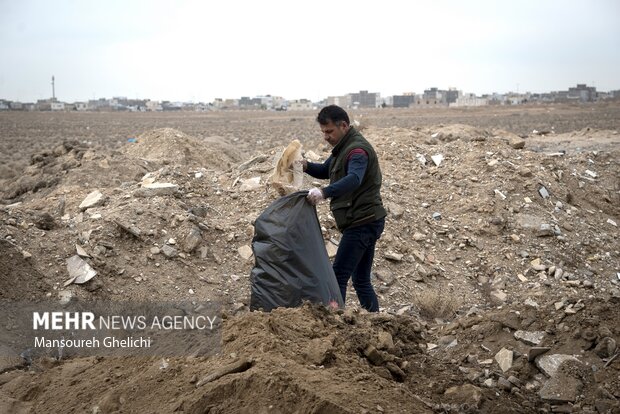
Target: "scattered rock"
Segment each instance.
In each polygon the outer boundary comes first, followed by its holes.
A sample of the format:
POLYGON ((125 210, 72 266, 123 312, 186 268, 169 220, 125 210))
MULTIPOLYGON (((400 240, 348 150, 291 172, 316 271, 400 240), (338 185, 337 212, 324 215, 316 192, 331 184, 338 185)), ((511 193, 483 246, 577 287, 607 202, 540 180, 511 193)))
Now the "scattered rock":
POLYGON ((183 251, 187 253, 193 252, 202 242, 202 234, 199 228, 194 226, 191 229, 185 238, 183 242, 183 251))
POLYGON ((515 339, 519 340, 529 345, 539 346, 545 336, 545 332, 539 331, 523 331, 519 330, 514 333, 515 339))
POLYGON ((495 356, 495 359, 498 363, 503 372, 505 372, 509 370, 512 366, 513 358, 513 351, 507 350, 506 348, 502 348, 495 356))
POLYGON ((617 343, 613 338, 609 337, 603 337, 598 343, 594 350, 595 353, 601 358, 609 358, 616 354, 617 347, 617 343))
POLYGON ((465 404, 471 407, 478 408, 482 399, 482 390, 479 388, 471 384, 465 384, 460 386, 454 386, 447 389, 444 393, 444 397, 449 401, 453 402, 457 404, 465 404))
POLYGON ((173 247, 170 245, 166 244, 161 247, 161 253, 166 257, 170 259, 175 257, 178 256, 178 250, 173 247))
POLYGON ((583 384, 578 379, 563 375, 547 380, 539 392, 539 396, 544 400, 557 403, 574 402, 581 391, 583 384))
POLYGON ((253 255, 253 253, 252 249, 249 245, 245 245, 238 248, 238 252, 241 257, 245 260, 247 261, 251 259, 253 255))
POLYGON ((544 355, 539 357, 535 359, 536 366, 547 376, 553 378, 559 370, 560 365, 566 361, 574 361, 580 364, 581 363, 578 359, 571 355, 559 354, 554 354, 550 355, 544 355))
POLYGON ((78 208, 82 211, 85 211, 86 209, 102 205, 106 201, 104 196, 99 190, 95 190, 90 193, 87 196, 81 203, 78 208))
POLYGON ((149 184, 145 184, 141 187, 134 191, 133 195, 136 197, 151 198, 149 197, 175 195, 179 190, 179 186, 175 184, 169 183, 151 183, 149 184))
POLYGON ((399 262, 403 260, 403 256, 402 254, 391 251, 389 251, 384 254, 384 257, 388 260, 399 262))

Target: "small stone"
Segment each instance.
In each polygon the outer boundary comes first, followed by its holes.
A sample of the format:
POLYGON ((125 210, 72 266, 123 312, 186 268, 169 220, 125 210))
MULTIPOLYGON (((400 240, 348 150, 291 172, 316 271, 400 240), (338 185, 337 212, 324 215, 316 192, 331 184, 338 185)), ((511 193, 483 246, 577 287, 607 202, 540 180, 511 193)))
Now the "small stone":
POLYGON ((583 385, 578 379, 566 376, 558 376, 558 378, 552 378, 547 381, 539 391, 539 396, 544 400, 557 403, 574 402, 582 389, 583 385))
POLYGON ((544 338, 546 332, 540 331, 525 331, 519 330, 514 333, 515 339, 519 340, 527 344, 536 346, 540 344, 544 338))
POLYGON ((471 384, 465 384, 463 385, 450 387, 444 392, 444 396, 448 401, 456 403, 456 404, 465 405, 465 404, 470 407, 477 408, 482 400, 482 390, 478 387, 471 384))
POLYGON ((511 382, 504 378, 499 378, 497 383, 498 387, 499 388, 503 390, 508 392, 512 389, 513 385, 511 382))
POLYGON ((551 225, 549 224, 544 223, 542 224, 541 224, 537 232, 537 236, 540 237, 547 237, 554 236, 555 234, 553 229, 551 225))
POLYGON ((553 354, 551 355, 543 355, 539 357, 535 360, 537 366, 543 373, 549 377, 554 377, 557 373, 560 365, 566 361, 574 361, 580 364, 582 363, 578 359, 571 355, 559 354, 553 354))
POLYGON ((415 232, 413 236, 413 240, 418 241, 423 241, 425 239, 425 235, 419 232, 415 232))
POLYGON ((258 177, 254 177, 247 179, 241 181, 241 185, 239 188, 240 191, 246 192, 255 190, 261 187, 261 180, 260 176, 256 176, 258 177))
POLYGON ((390 286, 396 281, 396 279, 394 275, 389 269, 385 268, 381 268, 374 271, 373 274, 376 278, 382 281, 385 285, 390 286))
POLYGON ((449 348, 456 346, 458 343, 457 338, 451 335, 447 335, 440 337, 438 340, 439 345, 449 348))
POLYGON ((431 155, 431 159, 436 166, 440 166, 440 165, 444 159, 444 156, 441 154, 431 155))
MULTIPOLYGON (((525 139, 522 138, 517 136, 511 136, 509 139, 509 145, 514 149, 522 149, 524 148, 526 143, 525 139)), ((528 170, 524 168, 520 170, 521 175, 526 176, 530 176, 528 175, 524 175, 526 170, 531 176, 531 171, 528 170)))
POLYGON ((435 212, 432 214, 432 218, 435 220, 441 220, 442 216, 441 213, 437 212, 435 212))
POLYGON ((516 387, 521 387, 521 382, 517 377, 513 376, 509 376, 508 379, 508 381, 516 387))
POLYGON ((59 302, 61 305, 65 305, 69 303, 73 299, 74 295, 72 291, 68 290, 62 290, 58 292, 59 302))
POLYGON ((498 363, 503 372, 505 372, 508 370, 512 367, 513 357, 513 351, 511 351, 505 348, 503 348, 495 355, 495 359, 498 363))
POLYGON ((177 256, 178 255, 178 251, 173 247, 167 244, 162 246, 161 251, 164 255, 165 257, 169 258, 173 258, 177 256))
POLYGON ((151 254, 156 255, 160 253, 160 249, 157 247, 151 247, 150 250, 151 254))
POLYGON ((249 260, 251 259, 253 254, 252 249, 251 247, 246 244, 238 248, 237 251, 243 260, 249 260))
POLYGON ((392 217, 397 220, 400 219, 404 215, 405 209, 399 205, 393 202, 387 202, 385 205, 387 209, 391 216, 392 217))
POLYGON ((418 262, 423 263, 425 262, 426 257, 424 253, 424 252, 417 250, 413 250, 412 254, 416 259, 418 262))
POLYGON ((601 339, 594 350, 595 353, 601 358, 609 358, 616 354, 617 347, 617 343, 613 338, 609 337, 604 337, 606 338, 601 339))
POLYGON ((338 246, 337 246, 333 243, 331 241, 327 241, 325 244, 326 249, 329 258, 334 258, 336 255, 338 250, 338 246))
POLYGON ((79 210, 83 211, 89 208, 98 206, 102 204, 105 200, 104 195, 97 190, 95 190, 90 193, 86 197, 79 206, 79 210))
POLYGON ((493 290, 490 295, 499 302, 502 303, 506 301, 507 299, 507 294, 504 292, 500 290, 493 290))
POLYGON ((158 196, 162 196, 175 195, 179 190, 179 186, 175 184, 169 183, 152 183, 148 184, 144 184, 132 194, 136 197, 141 197, 148 198, 158 196))
POLYGON ((399 262, 401 262, 403 258, 403 254, 398 253, 391 251, 389 251, 384 254, 384 257, 388 260, 399 262))
POLYGON ((194 226, 189 232, 185 238, 183 242, 183 250, 187 253, 192 253, 202 242, 202 236, 201 232, 199 228, 194 226))
POLYGON ((370 345, 368 345, 364 351, 364 354, 370 362, 374 365, 378 366, 382 365, 385 361, 385 360, 382 355, 374 346, 370 345))
POLYGON ((384 331, 380 331, 378 335, 378 349, 381 349, 390 350, 394 348, 394 344, 392 336, 389 332, 384 331))

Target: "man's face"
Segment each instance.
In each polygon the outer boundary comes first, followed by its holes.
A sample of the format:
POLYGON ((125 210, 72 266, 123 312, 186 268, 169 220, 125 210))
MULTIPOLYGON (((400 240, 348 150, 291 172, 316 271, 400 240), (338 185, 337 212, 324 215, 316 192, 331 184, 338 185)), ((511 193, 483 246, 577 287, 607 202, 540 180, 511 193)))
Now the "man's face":
POLYGON ((330 121, 325 125, 320 125, 320 128, 324 136, 324 138, 332 147, 336 146, 348 131, 349 127, 346 122, 332 123, 334 122, 330 121))

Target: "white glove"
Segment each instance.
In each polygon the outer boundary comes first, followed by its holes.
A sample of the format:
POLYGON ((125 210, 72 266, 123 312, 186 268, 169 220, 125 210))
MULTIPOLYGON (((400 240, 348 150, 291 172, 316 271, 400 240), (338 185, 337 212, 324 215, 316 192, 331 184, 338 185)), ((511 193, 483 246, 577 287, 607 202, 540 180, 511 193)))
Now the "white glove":
POLYGON ((326 199, 325 198, 322 191, 318 188, 313 188, 309 190, 307 197, 308 200, 311 204, 316 205, 322 201, 326 199))

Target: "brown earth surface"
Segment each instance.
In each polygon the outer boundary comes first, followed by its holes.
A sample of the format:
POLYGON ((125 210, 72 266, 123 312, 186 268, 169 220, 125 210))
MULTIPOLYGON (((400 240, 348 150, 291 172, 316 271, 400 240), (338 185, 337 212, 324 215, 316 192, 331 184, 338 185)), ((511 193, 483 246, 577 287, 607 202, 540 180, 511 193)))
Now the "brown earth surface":
MULTIPOLYGON (((620 222, 620 105, 561 106, 557 105, 461 109, 374 110, 350 112, 378 153, 383 171, 383 197, 389 213, 386 229, 377 246, 373 282, 379 294, 381 314, 371 315, 360 309, 351 289, 345 310, 334 311, 311 305, 265 313, 248 311, 252 258, 245 253, 251 244, 254 219, 279 195, 267 185, 278 155, 294 139, 301 140, 308 158, 326 159, 329 149, 323 142, 312 113, 236 112, 206 113, 0 113, 0 250, 0 301, 213 301, 222 304, 221 344, 213 355, 162 357, 24 357, 0 343, 0 412, 74 413, 183 412, 191 413, 246 412, 386 413, 451 412, 620 412, 620 360, 616 341, 620 341, 620 248, 618 226, 620 222), (68 284, 67 261, 78 249, 98 275, 84 284, 68 284), (561 359, 562 354, 576 357, 550 372, 544 359, 561 359), (79 207, 95 189, 103 195, 93 207, 79 207), (149 183, 172 184, 164 189, 149 190, 149 183), (546 347, 542 356, 533 359, 537 347, 546 347)), ((328 252, 333 253, 340 237, 326 204, 317 207, 328 252)), ((304 188, 323 184, 305 176, 304 188)))

